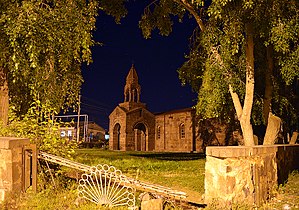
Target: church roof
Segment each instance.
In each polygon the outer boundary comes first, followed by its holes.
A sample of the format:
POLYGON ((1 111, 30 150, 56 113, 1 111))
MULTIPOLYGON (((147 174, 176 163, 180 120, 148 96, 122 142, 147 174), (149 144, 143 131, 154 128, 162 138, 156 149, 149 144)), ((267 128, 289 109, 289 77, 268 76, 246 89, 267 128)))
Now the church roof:
POLYGON ((155 115, 162 115, 171 114, 185 112, 192 112, 196 110, 192 107, 189 107, 187 108, 172 110, 164 112, 159 112, 153 114, 155 115))
POLYGON ((132 64, 132 67, 130 69, 128 74, 126 78, 126 83, 127 85, 138 84, 138 76, 136 70, 134 66, 134 64, 132 64))
POLYGON ((124 94, 125 98, 124 102, 140 102, 140 94, 141 88, 138 82, 138 76, 135 68, 133 64, 132 65, 126 78, 126 83, 124 89, 124 94))

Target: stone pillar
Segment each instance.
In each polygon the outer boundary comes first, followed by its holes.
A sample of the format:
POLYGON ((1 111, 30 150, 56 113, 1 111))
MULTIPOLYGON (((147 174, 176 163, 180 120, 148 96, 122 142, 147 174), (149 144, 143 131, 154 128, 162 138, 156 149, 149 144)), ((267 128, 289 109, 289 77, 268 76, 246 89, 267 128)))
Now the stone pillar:
POLYGON ((234 203, 253 205, 259 205, 267 200, 277 186, 277 174, 276 155, 277 147, 249 147, 239 146, 231 147, 227 147, 207 147, 206 150, 205 181, 205 201, 208 205, 214 202, 227 206, 230 206, 234 203))
POLYGON ((260 206, 273 196, 274 191, 280 182, 283 172, 287 172, 287 174, 292 170, 298 168, 299 145, 272 145, 266 146, 261 145, 252 147, 238 146, 216 147, 206 147, 206 154, 205 177, 205 201, 208 205, 214 203, 229 207, 234 203, 244 204, 260 206), (291 163, 285 165, 285 161, 291 163))
MULTIPOLYGON (((25 146, 30 147, 29 139, 18 138, 6 137, 0 137, 0 202, 4 200, 6 196, 6 194, 10 192, 14 193, 18 193, 25 189, 26 184, 28 187, 28 180, 25 180, 25 173, 31 173, 25 163, 29 164, 24 154, 24 150, 25 146)), ((35 155, 34 155, 36 160, 36 153, 35 155)), ((36 184, 36 179, 35 182, 36 184)))

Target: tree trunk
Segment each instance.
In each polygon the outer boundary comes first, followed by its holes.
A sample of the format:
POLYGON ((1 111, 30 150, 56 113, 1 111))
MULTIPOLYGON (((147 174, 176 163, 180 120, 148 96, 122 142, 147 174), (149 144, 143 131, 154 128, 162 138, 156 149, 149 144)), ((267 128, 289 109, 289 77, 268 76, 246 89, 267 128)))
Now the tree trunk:
POLYGON ((274 115, 270 112, 269 114, 268 123, 265 136, 264 139, 264 145, 271 145, 275 144, 277 138, 280 131, 281 125, 281 119, 278 117, 274 115))
POLYGON ((245 146, 252 146, 254 145, 254 141, 252 125, 250 121, 253 102, 254 90, 254 50, 253 33, 253 29, 252 24, 247 24, 246 27, 246 89, 244 102, 242 114, 239 120, 241 125, 242 133, 243 131, 244 142, 245 146))
POLYGON ((265 92, 263 102, 264 102, 263 109, 263 115, 265 122, 267 126, 266 132, 264 138, 264 145, 268 145, 275 144, 277 138, 280 131, 281 121, 281 119, 270 112, 271 110, 271 104, 273 89, 273 83, 272 79, 273 75, 273 67, 274 69, 273 60, 273 48, 270 44, 267 48, 267 69, 265 73, 265 92))
POLYGON ((251 24, 246 25, 246 89, 244 102, 243 109, 238 95, 238 94, 234 92, 232 86, 229 86, 229 91, 231 95, 238 119, 240 123, 242 132, 243 133, 244 143, 245 146, 251 146, 255 145, 255 144, 252 125, 250 121, 251 117, 251 112, 253 103, 254 89, 254 50, 253 33, 253 29, 251 24))
POLYGON ((296 144, 296 143, 298 136, 298 131, 294 131, 293 133, 290 141, 289 144, 296 144))
POLYGON ((263 116, 265 121, 265 125, 269 124, 268 123, 269 111, 270 113, 271 108, 271 104, 273 89, 273 84, 272 80, 273 74, 273 48, 270 44, 267 48, 267 68, 265 74, 265 92, 263 102, 264 102, 263 109, 263 116))
POLYGON ((0 120, 1 122, 4 126, 7 125, 8 119, 9 98, 8 93, 8 88, 7 75, 4 69, 0 67, 0 120))

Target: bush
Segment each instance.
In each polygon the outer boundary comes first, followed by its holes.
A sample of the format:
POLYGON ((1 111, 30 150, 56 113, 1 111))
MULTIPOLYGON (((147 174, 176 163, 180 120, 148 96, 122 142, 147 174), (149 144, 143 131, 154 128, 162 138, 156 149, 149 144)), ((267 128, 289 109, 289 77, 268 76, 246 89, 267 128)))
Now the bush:
POLYGON ((17 137, 28 138, 31 143, 35 143, 40 151, 47 152, 56 155, 68 158, 72 158, 72 156, 75 152, 74 148, 77 148, 77 144, 74 140, 67 143, 64 139, 60 137, 60 124, 51 118, 56 114, 55 110, 45 104, 45 106, 38 101, 36 101, 24 116, 18 117, 15 113, 14 106, 10 107, 9 122, 7 126, 0 126, 0 136, 13 137, 17 137))

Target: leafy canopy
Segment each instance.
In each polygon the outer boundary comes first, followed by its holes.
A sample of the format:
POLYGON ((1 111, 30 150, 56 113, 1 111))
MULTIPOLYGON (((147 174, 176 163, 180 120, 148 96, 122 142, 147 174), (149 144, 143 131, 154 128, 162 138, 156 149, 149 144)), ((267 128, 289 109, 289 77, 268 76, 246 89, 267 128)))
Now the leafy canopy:
POLYGON ((149 38, 152 32, 158 29, 161 35, 169 35, 172 30, 173 22, 176 16, 182 21, 184 14, 191 15, 197 22, 200 30, 196 29, 191 39, 191 48, 186 61, 178 71, 183 85, 189 83, 198 94, 197 111, 204 118, 219 117, 230 119, 230 112, 234 110, 228 90, 228 84, 232 85, 235 92, 244 100, 245 92, 246 58, 245 51, 245 23, 252 23, 254 27, 254 39, 255 47, 254 51, 255 67, 255 95, 252 116, 253 121, 258 124, 263 123, 262 112, 265 84, 265 73, 267 69, 267 47, 272 44, 274 51, 274 65, 273 80, 274 88, 272 102, 272 111, 286 120, 291 117, 295 124, 298 111, 294 102, 298 94, 295 89, 298 82, 299 74, 298 68, 299 64, 298 42, 299 26, 299 1, 293 0, 283 3, 278 0, 265 1, 255 0, 247 0, 243 1, 233 0, 197 1, 179 0, 156 0, 146 8, 139 24, 145 38, 149 38), (287 89, 291 94, 286 94, 287 89))
POLYGON ((74 152, 75 145, 73 143, 65 144, 65 139, 60 139, 59 124, 52 120, 52 115, 56 114, 62 109, 75 108, 83 79, 80 68, 83 61, 88 64, 92 62, 91 48, 95 45, 92 34, 95 29, 96 18, 100 10, 115 17, 116 22, 126 15, 127 11, 124 6, 124 0, 0 0, 0 73, 7 75, 1 82, 2 86, 6 80, 8 84, 10 103, 10 122, 8 126, 0 128, 0 135, 24 137, 28 138, 39 146, 39 149, 67 157, 74 152))
POLYGON ((95 29, 96 16, 98 15, 99 9, 114 16, 117 22, 127 13, 122 1, 114 0, 115 5, 111 7, 111 1, 82 0, 3 0, 0 3, 0 34, 1 38, 0 43, 1 52, 0 57, 0 66, 7 74, 9 90, 11 101, 19 115, 26 113, 29 108, 31 103, 38 100, 42 103, 48 102, 54 110, 58 111, 62 108, 66 108, 73 107, 76 103, 80 89, 83 80, 80 67, 83 62, 90 63, 92 60, 91 47, 95 45, 92 34, 95 29))

